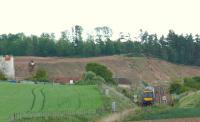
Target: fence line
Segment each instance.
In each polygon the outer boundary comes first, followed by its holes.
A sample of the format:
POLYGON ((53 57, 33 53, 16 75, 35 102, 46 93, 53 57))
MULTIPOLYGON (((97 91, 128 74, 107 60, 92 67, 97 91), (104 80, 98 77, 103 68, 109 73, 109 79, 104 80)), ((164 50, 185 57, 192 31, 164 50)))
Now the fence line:
POLYGON ((90 111, 85 111, 87 110, 81 111, 69 111, 53 112, 21 112, 15 113, 8 118, 5 122, 13 122, 17 120, 27 119, 38 118, 44 119, 49 118, 55 118, 53 119, 58 118, 65 117, 74 116, 78 116, 93 115, 97 115, 101 114, 104 110, 105 109, 96 109, 98 110, 90 111))

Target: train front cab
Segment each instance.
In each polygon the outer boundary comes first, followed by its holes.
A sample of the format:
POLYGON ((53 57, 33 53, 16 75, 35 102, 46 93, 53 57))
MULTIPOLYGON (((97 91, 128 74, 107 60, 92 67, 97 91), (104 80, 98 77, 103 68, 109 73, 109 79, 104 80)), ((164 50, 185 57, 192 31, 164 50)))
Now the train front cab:
POLYGON ((154 102, 154 96, 153 91, 148 90, 144 90, 143 95, 143 101, 142 102, 143 106, 145 106, 152 105, 154 102))

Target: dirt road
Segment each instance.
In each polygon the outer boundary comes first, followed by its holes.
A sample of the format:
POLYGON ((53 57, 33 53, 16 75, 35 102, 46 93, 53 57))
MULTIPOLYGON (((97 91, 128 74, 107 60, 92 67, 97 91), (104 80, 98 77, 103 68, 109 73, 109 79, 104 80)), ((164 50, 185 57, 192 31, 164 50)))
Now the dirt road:
POLYGON ((124 118, 135 111, 134 110, 132 107, 132 109, 128 109, 123 111, 119 113, 114 113, 103 118, 100 118, 102 119, 95 121, 98 122, 119 122, 123 121, 124 118))

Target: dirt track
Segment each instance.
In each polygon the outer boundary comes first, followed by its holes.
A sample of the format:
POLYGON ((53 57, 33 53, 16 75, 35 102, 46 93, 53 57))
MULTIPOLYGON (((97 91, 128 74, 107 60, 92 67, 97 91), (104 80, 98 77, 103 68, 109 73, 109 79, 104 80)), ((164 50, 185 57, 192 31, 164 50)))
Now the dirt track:
POLYGON ((125 110, 122 112, 118 113, 114 113, 110 115, 100 119, 100 120, 95 121, 98 122, 120 122, 121 121, 127 116, 135 110, 131 109, 127 109, 129 110, 125 110))

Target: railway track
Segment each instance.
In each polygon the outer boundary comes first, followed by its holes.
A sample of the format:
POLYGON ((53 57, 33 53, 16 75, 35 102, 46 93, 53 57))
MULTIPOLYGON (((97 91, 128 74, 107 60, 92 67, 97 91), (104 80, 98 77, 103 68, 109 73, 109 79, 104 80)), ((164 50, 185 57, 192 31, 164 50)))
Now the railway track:
POLYGON ((154 86, 155 94, 155 102, 159 104, 171 104, 171 99, 170 95, 168 91, 165 87, 161 86, 154 86))

